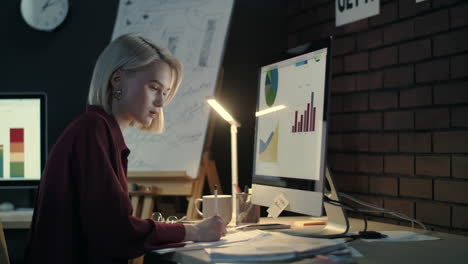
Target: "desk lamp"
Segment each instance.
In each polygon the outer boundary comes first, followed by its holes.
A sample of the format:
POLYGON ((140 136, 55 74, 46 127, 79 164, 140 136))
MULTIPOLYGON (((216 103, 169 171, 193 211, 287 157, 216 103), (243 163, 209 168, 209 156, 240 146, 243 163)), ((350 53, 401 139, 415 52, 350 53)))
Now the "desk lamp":
POLYGON ((237 151, 237 128, 240 127, 240 123, 235 120, 214 98, 210 97, 207 100, 208 104, 226 121, 230 124, 231 128, 231 179, 232 183, 231 187, 232 197, 232 216, 231 223, 236 224, 237 216, 238 216, 236 195, 239 191, 238 188, 238 174, 237 151))

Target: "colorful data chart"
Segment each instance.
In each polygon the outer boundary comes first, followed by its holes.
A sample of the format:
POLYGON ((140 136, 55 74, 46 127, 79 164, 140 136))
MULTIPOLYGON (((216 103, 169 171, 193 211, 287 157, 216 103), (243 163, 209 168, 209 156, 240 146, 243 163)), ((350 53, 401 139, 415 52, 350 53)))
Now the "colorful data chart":
POLYGON ((278 87, 278 69, 272 69, 267 72, 265 83, 265 94, 266 104, 271 107, 274 103, 276 98, 278 87))
POLYGON ((294 125, 292 127, 292 133, 305 132, 311 132, 315 131, 316 111, 316 106, 315 108, 313 102, 314 96, 314 92, 312 92, 311 95, 310 103, 307 103, 306 108, 300 116, 298 116, 298 111, 295 111, 294 121, 294 125))
POLYGON ((10 177, 15 178, 24 178, 24 128, 11 128, 10 131, 10 177))
POLYGON ((273 130, 266 141, 264 141, 260 139, 259 150, 260 154, 259 157, 260 161, 265 162, 277 162, 278 139, 279 124, 277 124, 277 125, 274 132, 273 130))

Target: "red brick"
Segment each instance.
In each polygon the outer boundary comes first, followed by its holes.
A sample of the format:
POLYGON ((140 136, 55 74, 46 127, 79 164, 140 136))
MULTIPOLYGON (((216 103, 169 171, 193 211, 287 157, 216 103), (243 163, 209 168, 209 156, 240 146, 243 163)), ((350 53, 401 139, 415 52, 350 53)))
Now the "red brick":
POLYGON ((468 207, 464 206, 453 206, 452 209, 452 226, 456 228, 459 228, 468 229, 468 207))
POLYGON ((402 63, 414 62, 417 61, 431 57, 431 40, 429 39, 424 39, 422 40, 414 41, 402 44, 399 48, 399 62, 402 63))
POLYGON ((334 41, 334 46, 333 55, 336 56, 347 54, 355 51, 355 45, 356 47, 354 35, 350 37, 338 38, 334 41))
POLYGON ((400 107, 412 107, 430 105, 432 104, 432 88, 430 87, 419 87, 419 88, 403 90, 400 91, 400 107))
POLYGON ((468 203, 468 182, 464 181, 459 181, 451 180, 453 181, 441 180, 435 180, 434 186, 435 198, 436 200, 460 203, 468 203))
POLYGON ((448 157, 425 156, 416 157, 416 175, 432 176, 439 177, 441 176, 446 177, 450 177, 450 158, 448 157))
POLYGON ((359 50, 363 50, 380 46, 383 44, 383 31, 379 29, 375 30, 363 33, 360 34, 357 39, 357 46, 359 50))
POLYGON ((367 93, 361 93, 357 94, 347 95, 343 96, 343 107, 345 112, 356 111, 367 111, 369 107, 369 97, 367 93))
POLYGON ((288 21, 288 31, 290 32, 294 32, 299 30, 313 23, 312 18, 307 12, 306 13, 298 14, 294 16, 290 17, 292 18, 288 21))
POLYGON ((368 151, 368 146, 369 138, 367 134, 363 134, 335 134, 329 136, 329 147, 334 150, 343 151, 368 151))
MULTIPOLYGON (((355 198, 367 203, 383 208, 383 199, 380 197, 364 195, 354 195, 355 198)), ((355 207, 362 208, 362 205, 361 205, 350 200, 349 201, 349 203, 350 205, 355 207)), ((373 212, 368 214, 379 216, 383 216, 383 214, 381 213, 375 213, 373 212)), ((358 217, 362 217, 362 215, 360 214, 355 215, 358 217)), ((348 200, 346 200, 347 201, 348 203, 348 200)))
POLYGON ((407 197, 424 198, 428 199, 432 199, 432 180, 430 179, 424 179, 404 178, 400 178, 400 196, 407 197))
POLYGON ((368 29, 368 19, 364 19, 342 26, 344 34, 345 33, 350 33, 363 31, 368 29))
POLYGON ((371 17, 369 20, 369 23, 372 27, 375 26, 386 24, 397 20, 398 18, 398 6, 396 1, 385 4, 381 4, 380 13, 379 15, 371 17))
POLYGON ((450 224, 450 207, 445 204, 433 202, 418 201, 416 204, 416 219, 417 219, 425 223, 447 226, 451 225, 450 224))
POLYGON ((449 112, 449 108, 437 108, 435 109, 423 109, 415 111, 415 125, 416 129, 426 129, 443 128, 447 128, 450 126, 449 121, 450 121, 449 112))
POLYGON ((368 130, 378 130, 382 128, 382 113, 365 113, 363 114, 348 114, 336 115, 332 116, 331 123, 331 131, 345 131, 368 130))
MULTIPOLYGON (((414 212, 415 206, 413 201, 398 199, 385 199, 384 202, 384 208, 393 211, 403 214, 410 217, 414 217, 414 212)), ((386 214, 387 217, 395 217, 389 214, 386 214)))
POLYGON ((413 26, 414 24, 412 20, 408 20, 410 21, 399 22, 401 23, 392 24, 384 28, 384 44, 389 44, 399 42, 401 41, 410 39, 414 37, 414 28, 413 26))
POLYGON ((384 113, 384 129, 387 130, 396 130, 413 129, 414 127, 414 117, 413 112, 409 111, 399 111, 397 112, 388 112, 384 113))
POLYGON ((438 59, 440 60, 435 60, 423 63, 417 64, 416 67, 416 82, 420 83, 421 82, 440 81, 449 79, 450 74, 449 63, 450 65, 449 59, 438 59))
POLYGON ((439 7, 452 5, 456 3, 466 1, 464 0, 432 0, 433 4, 433 7, 437 8, 439 7))
POLYGON ((370 57, 370 64, 371 68, 378 68, 391 65, 397 64, 398 56, 398 51, 396 46, 392 46, 392 47, 385 48, 377 50, 371 52, 370 57))
POLYGON ((333 78, 332 83, 332 92, 336 93, 343 92, 348 92, 355 91, 356 89, 356 77, 353 75, 344 75, 346 76, 341 76, 333 78))
POLYGON ((369 73, 366 73, 357 75, 356 78, 356 89, 359 90, 365 90, 378 89, 382 88, 383 84, 383 73, 381 72, 373 72, 369 73))
POLYGON ((382 114, 380 113, 367 113, 365 114, 358 114, 356 117, 356 128, 359 130, 377 130, 382 129, 382 114))
POLYGON ((333 153, 335 154, 330 154, 329 157, 330 163, 332 170, 337 171, 345 171, 352 172, 356 170, 355 168, 357 167, 356 156, 351 154, 343 154, 333 153))
POLYGON ((400 152, 423 153, 427 153, 431 152, 431 133, 401 133, 399 137, 399 148, 400 152))
POLYGON ((466 107, 454 107, 452 108, 451 123, 452 127, 468 127, 468 107, 464 106, 466 107))
POLYGON ((333 31, 334 27, 334 22, 329 22, 331 23, 327 23, 319 24, 315 26, 307 27, 305 30, 300 32, 300 42, 302 43, 315 41, 329 36, 333 31))
POLYGON ((403 18, 420 14, 430 9, 431 5, 430 1, 420 2, 422 3, 416 3, 415 1, 399 0, 399 14, 400 18, 403 18))
POLYGON ((380 194, 393 196, 397 196, 398 190, 398 185, 397 178, 393 177, 379 177, 375 176, 369 178, 369 192, 375 194, 380 194))
POLYGON ((414 158, 413 156, 405 155, 389 155, 385 156, 385 173, 394 174, 414 175, 414 158))
POLYGON ((357 158, 357 163, 356 172, 371 173, 382 173, 383 171, 383 157, 379 155, 357 155, 356 160, 357 158))
POLYGON ((361 53, 345 56, 344 61, 344 66, 345 72, 349 72, 364 71, 368 70, 369 65, 368 60, 368 52, 363 52, 365 53, 361 53))
POLYGON ((455 179, 456 178, 468 179, 468 156, 453 156, 452 159, 452 175, 455 179))
POLYGON ((447 55, 456 53, 468 50, 468 28, 464 28, 461 30, 453 31, 440 35, 435 36, 433 40, 434 50, 434 55, 437 56, 447 55))
POLYGON ((406 66, 387 70, 384 73, 384 88, 406 87, 411 85, 414 84, 414 78, 413 74, 414 72, 413 67, 411 64, 410 66, 406 66))
POLYGON ((394 134, 387 133, 383 134, 370 134, 369 137, 369 151, 374 152, 396 152, 398 149, 398 145, 397 134, 394 134))
POLYGON ((451 104, 464 103, 468 103, 468 82, 463 82, 459 83, 452 83, 434 86, 434 104, 451 104))
POLYGON ((382 92, 378 93, 374 93, 370 95, 370 109, 375 110, 390 109, 399 107, 398 106, 398 93, 396 92, 382 92))
MULTIPOLYGON (((308 10, 306 14, 308 15, 312 24, 317 24, 328 20, 334 17, 334 3, 330 2, 324 5, 319 5, 312 8, 308 10)), ((312 1, 315 2, 317 1, 312 1)))
POLYGON ((457 6, 455 7, 450 9, 450 15, 451 23, 450 23, 452 28, 460 27, 463 26, 468 25, 468 19, 466 15, 467 13, 468 15, 468 4, 463 4, 465 5, 457 6))
POLYGON ((439 153, 468 153, 468 132, 460 131, 454 131, 452 132, 440 132, 434 133, 434 139, 433 137, 434 147, 434 152, 439 153))
POLYGON ((330 105, 331 111, 332 113, 336 113, 343 112, 343 97, 340 95, 333 95, 331 96, 330 105))
POLYGON ((451 58, 451 68, 450 66, 451 74, 451 78, 457 78, 468 77, 468 69, 467 65, 468 59, 468 54, 462 54, 464 55, 456 56, 451 58))
POLYGON ((339 57, 339 58, 334 57, 336 58, 333 58, 332 66, 333 68, 333 74, 337 74, 345 72, 344 71, 344 67, 343 58, 339 57))
POLYGON ((414 20, 415 36, 420 36, 437 33, 438 32, 445 31, 449 29, 449 15, 448 10, 442 10, 437 12, 426 15, 419 17, 414 20))
POLYGON ((337 185, 337 189, 341 191, 347 192, 368 193, 369 185, 368 180, 369 176, 361 175, 350 175, 336 174, 332 176, 337 185))
POLYGON ((330 1, 328 0, 317 0, 315 1, 301 0, 303 9, 309 9, 314 8, 322 4, 326 3, 330 3, 330 1))

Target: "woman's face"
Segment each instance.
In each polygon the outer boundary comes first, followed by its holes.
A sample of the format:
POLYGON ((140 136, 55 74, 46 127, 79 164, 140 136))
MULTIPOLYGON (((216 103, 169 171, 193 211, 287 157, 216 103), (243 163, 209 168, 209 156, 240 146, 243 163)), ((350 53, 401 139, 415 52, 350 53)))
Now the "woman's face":
POLYGON ((136 71, 122 71, 120 87, 122 88, 122 97, 119 102, 120 112, 126 116, 128 121, 135 121, 146 126, 150 125, 153 119, 156 118, 156 112, 161 111, 166 98, 169 93, 171 82, 171 68, 165 61, 158 60, 136 71))

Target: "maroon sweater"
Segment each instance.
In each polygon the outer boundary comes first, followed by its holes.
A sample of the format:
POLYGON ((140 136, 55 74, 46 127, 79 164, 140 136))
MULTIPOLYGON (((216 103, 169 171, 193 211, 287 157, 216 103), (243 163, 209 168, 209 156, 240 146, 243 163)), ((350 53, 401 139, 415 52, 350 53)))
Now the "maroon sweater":
POLYGON ((127 158, 130 152, 126 146, 119 126, 115 119, 98 106, 88 106, 87 111, 70 124, 58 140, 49 155, 46 167, 43 173, 38 190, 33 219, 30 231, 29 244, 26 251, 26 263, 46 263, 51 264, 98 263, 102 264, 119 263, 127 263, 127 259, 133 258, 143 254, 147 251, 159 247, 164 244, 183 241, 185 230, 182 224, 162 224, 149 219, 142 220, 132 216, 132 208, 128 193, 126 174, 127 174, 127 158))

